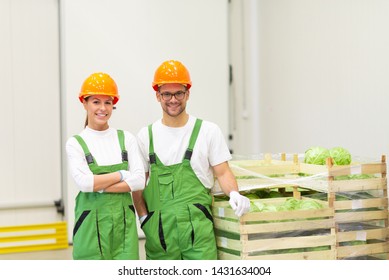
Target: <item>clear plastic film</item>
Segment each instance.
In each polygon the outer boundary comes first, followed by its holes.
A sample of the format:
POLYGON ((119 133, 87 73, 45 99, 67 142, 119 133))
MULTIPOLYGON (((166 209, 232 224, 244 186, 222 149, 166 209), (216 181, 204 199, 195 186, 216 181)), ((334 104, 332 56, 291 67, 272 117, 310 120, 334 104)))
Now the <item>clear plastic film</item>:
POLYGON ((328 160, 326 165, 314 165, 304 163, 304 154, 264 154, 245 158, 236 156, 230 162, 230 166, 237 179, 240 192, 250 198, 251 211, 240 218, 236 217, 228 204, 228 198, 222 194, 216 183, 214 190, 215 198, 213 212, 220 259, 389 259, 388 203, 386 173, 387 168, 385 156, 375 159, 354 157, 350 165, 338 166, 328 160))

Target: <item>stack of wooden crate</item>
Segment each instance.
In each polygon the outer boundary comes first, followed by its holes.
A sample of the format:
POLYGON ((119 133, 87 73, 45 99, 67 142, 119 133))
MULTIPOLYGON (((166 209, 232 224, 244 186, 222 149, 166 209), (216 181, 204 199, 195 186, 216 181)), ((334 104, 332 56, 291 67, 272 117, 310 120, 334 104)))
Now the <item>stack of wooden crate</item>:
POLYGON ((355 258, 370 259, 380 258, 388 259, 389 248, 388 205, 387 183, 386 172, 386 161, 384 156, 380 163, 362 163, 357 165, 345 166, 333 166, 330 160, 328 164, 329 173, 328 182, 328 198, 329 204, 335 211, 334 215, 336 228, 337 254, 337 259, 351 259, 355 258))
POLYGON ((280 203, 290 196, 300 199, 308 199, 319 201, 323 204, 323 209, 269 212, 251 212, 246 214, 239 219, 235 216, 227 201, 223 201, 219 186, 215 186, 215 198, 213 212, 220 259, 389 259, 388 201, 386 171, 386 160, 383 155, 381 162, 352 163, 346 166, 334 166, 331 159, 323 166, 308 164, 299 161, 296 154, 292 160, 286 160, 283 155, 280 160, 274 160, 268 155, 262 160, 250 160, 232 161, 230 165, 237 178, 241 193, 247 193, 260 189, 276 189, 282 197, 275 199, 260 199, 261 202, 272 203, 280 203))

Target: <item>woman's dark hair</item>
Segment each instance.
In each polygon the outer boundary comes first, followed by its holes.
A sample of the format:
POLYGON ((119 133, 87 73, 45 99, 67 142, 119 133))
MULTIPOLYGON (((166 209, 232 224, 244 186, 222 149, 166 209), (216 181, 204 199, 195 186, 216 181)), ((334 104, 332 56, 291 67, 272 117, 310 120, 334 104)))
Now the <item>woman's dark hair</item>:
MULTIPOLYGON (((88 123, 88 115, 87 115, 85 120, 84 127, 85 129, 87 127, 88 123)), ((89 98, 89 96, 83 99, 86 101, 87 102, 89 98)))

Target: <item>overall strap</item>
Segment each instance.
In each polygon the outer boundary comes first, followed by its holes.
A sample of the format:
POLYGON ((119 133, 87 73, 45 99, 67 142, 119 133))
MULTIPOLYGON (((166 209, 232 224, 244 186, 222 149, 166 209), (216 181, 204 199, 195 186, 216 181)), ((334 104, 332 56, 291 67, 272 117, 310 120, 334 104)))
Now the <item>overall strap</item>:
POLYGON ((202 120, 200 119, 196 119, 196 121, 190 138, 189 145, 186 151, 184 156, 184 160, 188 160, 190 161, 193 151, 194 146, 196 142, 200 129, 202 124, 202 120))
POLYGON ((124 134, 123 130, 117 130, 118 137, 120 146, 122 153, 122 162, 128 162, 128 154, 126 149, 125 148, 124 138, 124 134))
POLYGON ((93 163, 94 163, 94 159, 89 150, 85 142, 82 138, 82 137, 78 135, 74 135, 75 138, 81 146, 84 152, 86 160, 88 164, 89 165, 93 163))
POLYGON ((156 156, 154 151, 153 138, 152 129, 152 125, 151 123, 148 127, 149 137, 149 158, 150 164, 155 164, 156 162, 156 156))

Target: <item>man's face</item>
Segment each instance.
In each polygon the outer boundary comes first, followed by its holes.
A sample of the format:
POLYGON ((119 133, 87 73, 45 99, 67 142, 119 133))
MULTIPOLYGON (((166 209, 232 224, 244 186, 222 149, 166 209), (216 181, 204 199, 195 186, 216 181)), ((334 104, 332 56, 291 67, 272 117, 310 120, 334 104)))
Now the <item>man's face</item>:
POLYGON ((171 117, 178 117, 181 113, 185 112, 186 107, 186 103, 189 98, 189 92, 184 85, 180 84, 165 84, 160 87, 157 93, 157 98, 160 103, 162 108, 165 113, 171 117))

